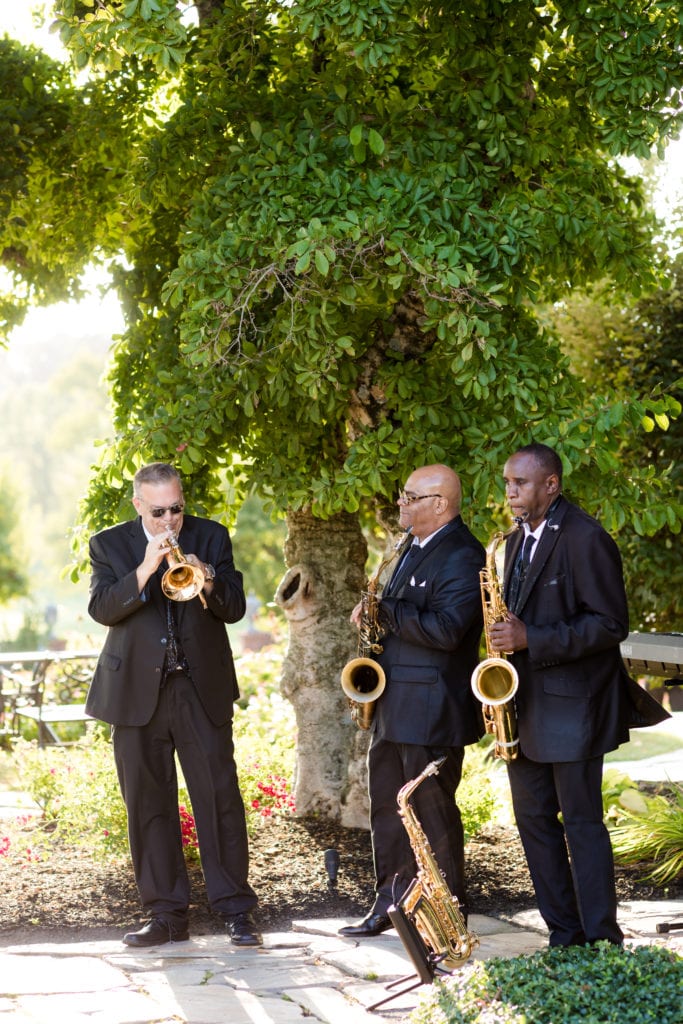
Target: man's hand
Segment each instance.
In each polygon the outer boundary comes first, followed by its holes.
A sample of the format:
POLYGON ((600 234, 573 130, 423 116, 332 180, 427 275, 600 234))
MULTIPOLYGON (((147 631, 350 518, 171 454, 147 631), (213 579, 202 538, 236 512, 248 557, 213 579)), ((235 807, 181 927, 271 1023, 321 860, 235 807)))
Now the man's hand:
POLYGON ((143 561, 136 571, 140 594, 143 591, 150 577, 154 575, 161 564, 163 560, 170 550, 171 545, 167 534, 159 534, 152 537, 146 547, 143 561))
POLYGON ((502 653, 511 653, 527 648, 527 633, 525 624, 516 616, 508 611, 508 616, 505 621, 494 623, 490 628, 490 642, 493 649, 502 653))
POLYGON ((358 628, 360 628, 361 623, 362 607, 362 602, 359 602, 354 608, 351 614, 350 618, 350 622, 358 628))
POLYGON ((202 589, 207 593, 211 593, 214 585, 213 580, 206 579, 207 573, 205 565, 195 554, 191 553, 189 554, 185 553, 184 556, 186 562, 199 569, 205 577, 205 581, 202 589))

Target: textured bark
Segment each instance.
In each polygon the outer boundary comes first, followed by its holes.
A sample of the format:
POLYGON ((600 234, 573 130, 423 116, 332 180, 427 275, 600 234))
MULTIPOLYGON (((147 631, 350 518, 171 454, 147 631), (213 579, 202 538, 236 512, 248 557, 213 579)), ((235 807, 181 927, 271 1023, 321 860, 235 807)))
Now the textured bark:
POLYGON ((324 521, 313 517, 307 509, 287 514, 288 534, 285 544, 285 563, 288 568, 274 596, 289 622, 289 640, 281 681, 282 692, 293 704, 297 723, 296 765, 294 791, 297 813, 302 815, 315 813, 348 826, 368 827, 367 783, 364 765, 368 738, 351 720, 347 701, 341 689, 340 677, 343 666, 357 653, 358 637, 348 618, 364 587, 367 546, 356 516, 342 513, 324 521))

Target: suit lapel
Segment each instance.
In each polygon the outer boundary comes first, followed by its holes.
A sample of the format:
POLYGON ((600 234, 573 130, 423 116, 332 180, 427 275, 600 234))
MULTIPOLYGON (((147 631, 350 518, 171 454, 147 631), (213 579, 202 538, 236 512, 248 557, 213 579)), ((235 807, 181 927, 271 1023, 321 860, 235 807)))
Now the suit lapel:
POLYGON ((517 614, 520 615, 539 577, 552 553, 561 533, 562 525, 567 505, 562 501, 548 521, 538 542, 526 575, 521 585, 517 606, 517 614))
POLYGON ((418 575, 420 566, 438 547, 463 521, 459 515, 444 527, 424 548, 418 547, 417 553, 403 564, 399 566, 400 570, 390 581, 385 590, 384 596, 395 596, 408 580, 418 575))
POLYGON ((513 568, 516 562, 520 547, 523 542, 524 534, 523 529, 519 529, 505 541, 504 568, 504 593, 507 594, 513 568))
POLYGON ((147 544, 147 539, 142 526, 141 519, 139 518, 131 521, 128 525, 127 541, 130 549, 132 565, 136 567, 140 565, 144 559, 145 552, 147 544))
MULTIPOLYGON (((146 547, 148 542, 140 518, 130 522, 130 529, 128 535, 128 541, 134 566, 139 566, 144 559, 146 547)), ((167 566, 165 561, 160 568, 149 580, 145 589, 149 599, 157 609, 165 622, 166 614, 163 595, 160 583, 163 572, 167 566)))

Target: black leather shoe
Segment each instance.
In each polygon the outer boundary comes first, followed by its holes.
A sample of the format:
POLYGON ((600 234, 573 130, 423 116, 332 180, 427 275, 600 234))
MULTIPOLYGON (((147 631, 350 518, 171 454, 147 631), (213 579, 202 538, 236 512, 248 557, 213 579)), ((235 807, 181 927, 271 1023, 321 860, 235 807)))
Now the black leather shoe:
POLYGON ((263 944, 263 940, 261 935, 257 928, 250 912, 246 911, 231 915, 224 915, 225 927, 231 942, 238 946, 259 946, 263 944))
POLYGON ((348 937, 369 937, 376 936, 393 927, 391 920, 387 915, 370 913, 359 924, 347 926, 339 929, 339 934, 348 937))
POLYGON ((189 932, 187 926, 173 924, 160 918, 154 918, 137 931, 125 934, 123 938, 124 943, 132 947, 142 948, 174 942, 189 940, 189 932))

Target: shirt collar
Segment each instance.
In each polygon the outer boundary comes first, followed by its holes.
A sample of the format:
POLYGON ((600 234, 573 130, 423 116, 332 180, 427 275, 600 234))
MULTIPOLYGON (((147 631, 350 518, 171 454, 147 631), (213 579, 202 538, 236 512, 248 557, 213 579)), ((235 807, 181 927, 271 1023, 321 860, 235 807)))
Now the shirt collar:
POLYGON ((532 535, 537 542, 540 538, 546 525, 546 519, 543 519, 541 523, 532 531, 528 525, 529 524, 524 523, 523 526, 525 534, 525 538, 532 535))
POLYGON ((433 532, 429 535, 421 540, 418 540, 418 537, 413 539, 413 546, 417 546, 423 548, 440 532, 449 524, 447 523, 433 532))

